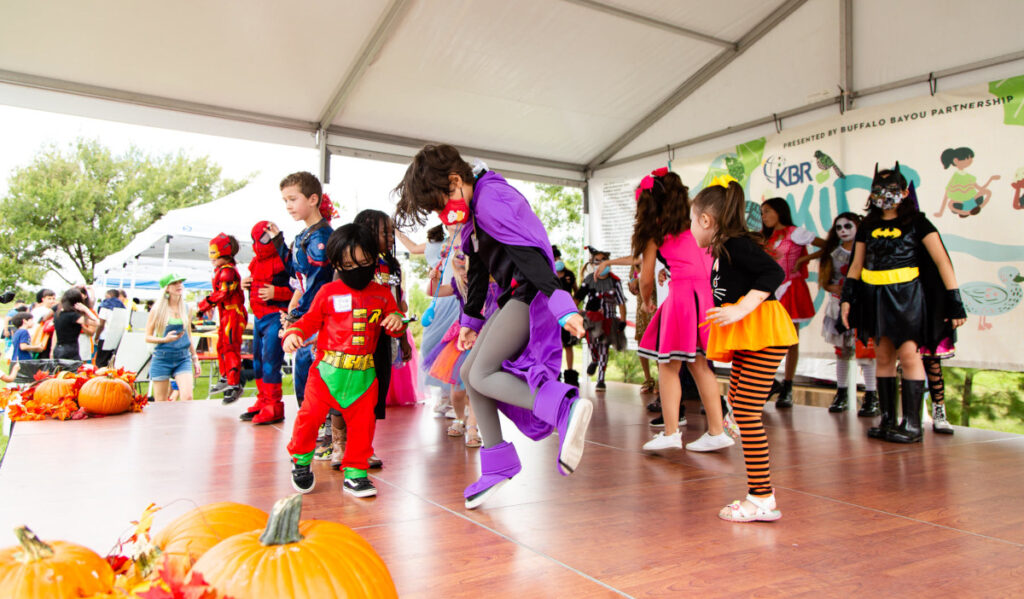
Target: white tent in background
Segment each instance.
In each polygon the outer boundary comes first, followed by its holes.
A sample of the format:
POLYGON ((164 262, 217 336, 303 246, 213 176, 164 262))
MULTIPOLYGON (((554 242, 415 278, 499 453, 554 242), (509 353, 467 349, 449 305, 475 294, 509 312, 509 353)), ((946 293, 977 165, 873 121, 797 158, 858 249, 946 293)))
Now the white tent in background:
POLYGON ((135 289, 159 289, 159 278, 170 271, 186 277, 186 289, 210 289, 212 267, 208 258, 208 244, 213 237, 222 232, 235 236, 239 240, 238 268, 243 277, 248 275, 247 265, 253 256, 251 238, 251 227, 260 220, 272 220, 285 231, 289 241, 302 225, 291 220, 285 214, 276 181, 260 179, 233 193, 206 204, 171 211, 136 236, 125 248, 101 261, 94 269, 97 283, 100 287, 135 289), (285 218, 273 218, 275 214, 285 218))

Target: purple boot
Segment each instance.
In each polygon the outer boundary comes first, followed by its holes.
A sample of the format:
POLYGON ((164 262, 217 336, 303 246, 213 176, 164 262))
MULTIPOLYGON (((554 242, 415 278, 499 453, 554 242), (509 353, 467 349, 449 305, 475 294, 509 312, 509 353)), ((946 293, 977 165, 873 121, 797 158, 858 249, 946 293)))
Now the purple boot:
POLYGON ((566 476, 574 472, 582 458, 585 445, 585 437, 593 411, 593 403, 588 399, 579 397, 577 388, 557 381, 548 381, 538 390, 534 405, 534 414, 540 419, 556 428, 559 435, 559 452, 557 466, 561 475, 566 476))
POLYGON ((480 449, 481 474, 480 478, 464 490, 465 504, 466 509, 474 509, 479 506, 505 483, 521 471, 522 467, 515 449, 511 443, 506 441, 493 447, 480 449))

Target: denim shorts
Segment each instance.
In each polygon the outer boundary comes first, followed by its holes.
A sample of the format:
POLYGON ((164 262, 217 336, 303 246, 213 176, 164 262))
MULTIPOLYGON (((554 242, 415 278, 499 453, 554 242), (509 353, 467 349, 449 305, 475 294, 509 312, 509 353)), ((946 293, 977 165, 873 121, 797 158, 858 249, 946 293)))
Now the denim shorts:
POLYGON ((184 373, 191 373, 193 368, 192 363, 191 354, 188 349, 175 350, 166 351, 154 351, 150 366, 150 378, 154 381, 165 381, 184 373))

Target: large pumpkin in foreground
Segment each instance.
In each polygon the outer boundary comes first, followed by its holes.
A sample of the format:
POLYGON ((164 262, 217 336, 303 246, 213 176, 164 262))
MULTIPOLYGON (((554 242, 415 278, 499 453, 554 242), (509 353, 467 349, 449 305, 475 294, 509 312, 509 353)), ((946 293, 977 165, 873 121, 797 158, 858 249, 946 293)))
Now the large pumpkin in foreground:
POLYGON ((76 598, 112 591, 114 578, 112 568, 104 559, 86 547, 65 541, 42 542, 26 527, 20 527, 14 531, 21 545, 0 550, 0 597, 7 599, 55 599, 76 598))
POLYGON ((276 503, 265 530, 243 533, 226 539, 205 553, 193 567, 192 572, 201 574, 204 580, 219 593, 237 599, 322 599, 326 597, 369 598, 397 598, 397 592, 386 566, 370 544, 348 527, 334 522, 312 520, 300 522, 302 495, 297 494, 276 503))
POLYGON ((103 377, 96 377, 85 383, 78 392, 78 404, 88 412, 93 414, 110 415, 123 413, 130 408, 133 398, 133 389, 129 384, 119 379, 103 377))
POLYGON ((193 563, 210 549, 222 541, 237 534, 265 528, 268 518, 267 513, 255 507, 232 502, 221 502, 203 506, 190 511, 176 518, 154 536, 153 542, 169 560, 171 567, 183 574, 189 570, 193 563))
POLYGON ((35 388, 32 398, 42 405, 50 405, 55 404, 66 398, 74 398, 74 391, 75 379, 59 377, 44 380, 35 388))

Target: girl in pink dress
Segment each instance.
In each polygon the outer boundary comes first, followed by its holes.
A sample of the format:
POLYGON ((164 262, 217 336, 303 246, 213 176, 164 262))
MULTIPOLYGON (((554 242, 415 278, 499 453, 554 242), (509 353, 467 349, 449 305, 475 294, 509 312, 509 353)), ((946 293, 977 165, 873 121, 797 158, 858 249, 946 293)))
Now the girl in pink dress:
MULTIPOLYGON (((789 205, 783 198, 771 198, 762 202, 762 235, 766 239, 765 250, 782 268, 786 275, 785 280, 774 293, 789 315, 799 331, 801 326, 811 321, 815 315, 815 309, 806 280, 808 276, 807 262, 821 253, 808 254, 807 246, 824 247, 825 241, 806 229, 794 225, 789 205)), ((778 393, 776 408, 792 408, 792 384, 799 356, 799 343, 789 347, 785 360, 784 379, 781 386, 773 385, 772 394, 778 393)))
POLYGON ((637 191, 637 211, 632 243, 634 255, 642 257, 639 300, 654 314, 637 350, 640 355, 658 363, 665 429, 643 446, 645 451, 682 447, 679 412, 682 393, 678 371, 685 362, 695 380, 707 415, 708 431, 686 447, 692 451, 712 451, 731 446, 735 443, 725 431, 717 381, 704 355, 708 339, 707 329, 701 326, 707 309, 714 306, 710 284, 711 258, 708 252, 699 248, 690 232, 688 191, 677 174, 659 168, 642 181, 637 191), (659 258, 671 271, 670 294, 661 306, 656 308, 653 297, 655 263, 659 258))

